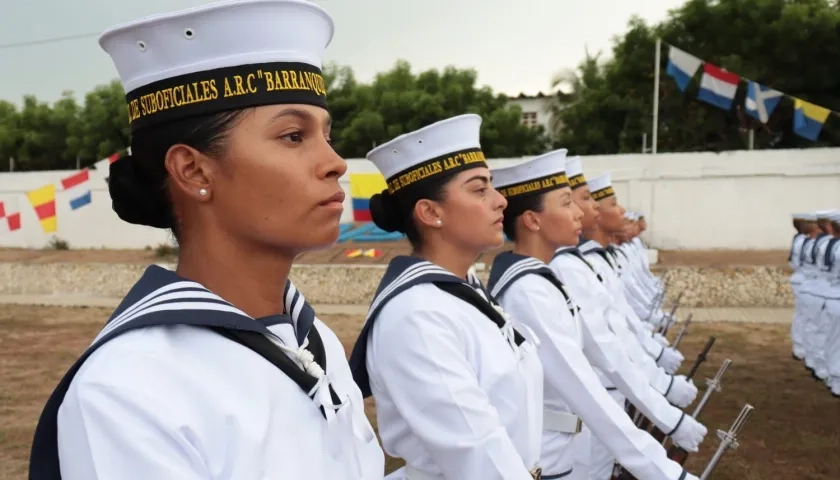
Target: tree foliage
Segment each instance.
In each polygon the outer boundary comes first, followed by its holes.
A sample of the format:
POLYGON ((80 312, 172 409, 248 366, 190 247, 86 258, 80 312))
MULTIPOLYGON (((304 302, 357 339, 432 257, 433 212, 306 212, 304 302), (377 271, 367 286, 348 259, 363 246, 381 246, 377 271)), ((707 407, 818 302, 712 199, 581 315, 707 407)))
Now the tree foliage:
MULTIPOLYGON (((398 61, 391 70, 378 74, 370 84, 357 82, 351 67, 335 65, 325 66, 324 75, 328 90, 328 102, 333 122, 332 135, 335 149, 345 158, 363 158, 370 149, 399 135, 449 117, 465 113, 477 113, 483 117, 481 136, 482 147, 487 157, 509 157, 541 153, 549 144, 542 128, 528 128, 520 124, 521 110, 488 87, 478 87, 476 70, 448 67, 442 70, 429 70, 414 74, 406 61, 398 61)), ((99 86, 85 96, 83 105, 79 105, 70 92, 65 92, 61 99, 50 105, 31 96, 25 97, 20 108, 9 102, 0 101, 0 164, 13 156, 17 170, 73 169, 77 160, 84 167, 127 147, 130 141, 127 111, 121 82, 115 80, 108 84, 99 86)))
POLYGON ((648 147, 651 139, 655 41, 657 37, 663 40, 661 55, 658 152, 746 149, 748 130, 754 129, 755 148, 800 148, 840 144, 840 119, 832 115, 826 123, 818 143, 799 137, 793 133, 793 100, 784 98, 765 126, 743 113, 746 86, 742 81, 731 111, 726 111, 696 100, 702 67, 685 93, 681 92, 672 79, 665 74, 669 44, 746 78, 834 111, 840 111, 840 77, 836 73, 836 64, 840 56, 840 12, 836 1, 818 0, 690 0, 681 7, 671 12, 662 24, 650 25, 637 18, 632 19, 625 34, 613 40, 613 58, 600 65, 589 55, 576 71, 575 92, 561 92, 554 99, 552 109, 558 113, 557 144, 579 154, 600 154, 641 151, 643 134, 648 133, 648 147))

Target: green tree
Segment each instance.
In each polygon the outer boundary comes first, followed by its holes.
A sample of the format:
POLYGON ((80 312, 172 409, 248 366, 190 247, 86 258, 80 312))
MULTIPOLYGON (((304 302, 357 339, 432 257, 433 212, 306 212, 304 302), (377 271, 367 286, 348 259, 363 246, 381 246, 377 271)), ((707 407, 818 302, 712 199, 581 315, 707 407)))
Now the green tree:
POLYGON ((15 105, 10 102, 0 100, 0 169, 6 170, 8 159, 17 154, 18 146, 20 142, 19 123, 19 113, 15 105))
MULTIPOLYGON (((477 113, 483 117, 481 136, 482 146, 488 157, 506 157, 533 154, 543 152, 548 141, 541 128, 531 129, 520 124, 521 110, 515 106, 508 106, 506 98, 493 92, 490 88, 476 86, 477 73, 473 70, 448 67, 441 71, 430 70, 414 74, 407 62, 399 60, 391 70, 381 73, 370 84, 358 83, 351 68, 334 64, 324 66, 324 75, 329 94, 328 100, 333 122, 333 139, 336 150, 346 158, 361 158, 372 148, 401 134, 449 117, 469 112, 477 113)), ((85 167, 129 145, 130 132, 123 88, 117 79, 107 84, 99 86, 85 96, 83 104, 79 105, 70 92, 65 92, 60 100, 50 105, 31 96, 26 96, 20 109, 7 102, 0 102, 0 161, 14 156, 17 170, 74 169, 79 159, 79 165, 85 167)))
POLYGON ((379 73, 370 85, 356 83, 348 68, 340 75, 328 77, 328 82, 337 77, 338 88, 329 92, 329 102, 334 121, 335 149, 346 158, 361 158, 372 148, 402 134, 449 117, 465 113, 475 113, 482 116, 481 144, 487 157, 521 156, 543 152, 547 142, 543 129, 530 129, 520 124, 521 111, 518 107, 508 106, 506 97, 494 93, 489 87, 478 87, 476 70, 447 67, 441 71, 433 69, 414 74, 408 62, 400 59, 390 71, 379 73))
POLYGON ((75 164, 77 151, 73 150, 68 143, 72 126, 78 114, 79 106, 70 92, 64 92, 61 99, 52 106, 45 102, 40 102, 33 96, 26 96, 17 119, 17 133, 14 142, 17 148, 14 153, 16 170, 45 170, 62 169, 75 164))
MULTIPOLYGON (((755 148, 789 148, 839 145, 838 118, 830 116, 817 143, 796 136, 792 130, 793 102, 784 98, 766 126, 742 113, 746 87, 741 83, 732 110, 726 111, 696 100, 701 72, 696 75, 686 92, 681 92, 665 73, 669 43, 706 61, 785 93, 840 112, 840 78, 833 72, 835 60, 840 58, 840 12, 835 3, 823 0, 690 0, 660 24, 652 26, 637 18, 630 20, 628 31, 614 41, 613 56, 597 73, 595 81, 581 82, 576 101, 558 114, 563 128, 557 133, 558 143, 576 153, 591 154, 641 151, 643 133, 651 139, 655 38, 663 39, 660 70, 659 152, 746 149, 748 129, 755 129, 755 148)), ((584 69, 590 68, 586 59, 577 73, 582 79, 584 69)), ((554 107, 564 105, 559 96, 554 107)))
POLYGON ((120 80, 114 80, 108 84, 98 86, 86 95, 84 105, 78 116, 78 127, 74 130, 75 140, 78 144, 79 154, 83 159, 82 166, 89 166, 97 161, 125 148, 130 144, 130 130, 128 120, 128 112, 123 89, 120 80))

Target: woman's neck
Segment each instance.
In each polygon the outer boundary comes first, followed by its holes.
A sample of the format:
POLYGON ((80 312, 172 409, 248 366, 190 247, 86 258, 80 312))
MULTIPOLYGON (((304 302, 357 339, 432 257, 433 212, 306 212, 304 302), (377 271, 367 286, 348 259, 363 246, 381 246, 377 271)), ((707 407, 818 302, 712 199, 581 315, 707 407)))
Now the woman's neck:
POLYGON ((293 260, 293 256, 280 254, 276 251, 270 251, 253 248, 244 249, 239 245, 235 245, 227 238, 215 238, 211 241, 203 239, 181 245, 176 273, 180 276, 197 282, 244 312, 253 318, 259 318, 283 313, 285 304, 283 296, 293 260))
POLYGON ((560 248, 548 244, 541 238, 535 235, 533 236, 528 235, 523 237, 518 238, 513 249, 514 253, 535 258, 547 264, 549 263, 557 248, 560 248))
POLYGON ((606 247, 610 242, 610 237, 604 230, 597 226, 596 228, 589 230, 584 231, 584 237, 591 240, 598 242, 601 246, 606 247))
POLYGON ((422 247, 414 251, 414 255, 426 260, 443 268, 462 279, 466 279, 468 271, 480 254, 459 250, 451 247, 445 248, 422 247))

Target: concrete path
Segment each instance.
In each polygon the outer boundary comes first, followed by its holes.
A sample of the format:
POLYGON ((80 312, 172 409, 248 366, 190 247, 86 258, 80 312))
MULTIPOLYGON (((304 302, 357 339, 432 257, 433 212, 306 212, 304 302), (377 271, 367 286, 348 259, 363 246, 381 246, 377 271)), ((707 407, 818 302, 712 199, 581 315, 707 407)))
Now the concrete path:
MULTIPOLYGON (((725 322, 774 323, 791 323, 793 308, 730 308, 686 308, 681 311, 681 319, 690 313, 694 314, 693 321, 702 322, 716 321, 725 322)), ((57 296, 47 295, 0 295, 0 304, 37 305, 68 307, 96 307, 115 308, 121 299, 108 297, 97 297, 66 295, 57 296)), ((346 305, 324 304, 313 306, 318 313, 324 315, 366 315, 369 305, 346 305)))

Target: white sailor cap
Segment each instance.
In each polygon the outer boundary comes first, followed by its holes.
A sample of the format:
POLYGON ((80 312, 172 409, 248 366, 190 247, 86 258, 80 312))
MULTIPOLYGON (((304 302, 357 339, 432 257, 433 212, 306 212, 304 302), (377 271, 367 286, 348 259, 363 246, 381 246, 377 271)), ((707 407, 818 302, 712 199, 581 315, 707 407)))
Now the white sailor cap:
POLYGON ((840 223, 840 210, 834 210, 828 217, 829 220, 836 223, 840 223))
POLYGON ((815 212, 816 219, 818 220, 822 220, 829 219, 831 215, 838 211, 836 210, 831 209, 827 209, 825 210, 820 210, 815 212))
POLYGON ((481 116, 474 114, 464 114, 437 122, 412 132, 404 134, 371 150, 366 156, 385 177, 388 185, 388 193, 393 195, 409 187, 413 189, 430 181, 440 181, 468 169, 488 166, 480 145, 480 128, 482 121, 481 116))
POLYGON ((614 191, 612 187, 611 178, 611 174, 607 172, 589 180, 588 183, 592 197, 597 201, 602 200, 614 195, 614 191))
POLYGON ((326 107, 326 91, 321 69, 324 52, 333 37, 334 23, 327 12, 315 4, 302 0, 228 0, 141 19, 109 29, 100 36, 99 44, 111 56, 124 86, 132 132, 154 125, 191 116, 272 104, 305 104, 326 107))
POLYGON ((576 156, 572 157, 568 157, 565 162, 565 169, 570 185, 573 190, 581 187, 587 185, 587 183, 583 173, 581 158, 580 156, 576 156))
POLYGON ((524 162, 511 166, 491 170, 494 186, 508 201, 533 195, 545 193, 557 189, 570 186, 566 173, 564 161, 567 153, 567 149, 560 149, 534 157, 524 162))
POLYGON ((801 215, 801 219, 805 221, 812 221, 812 222, 817 220, 817 216, 816 213, 804 213, 802 214, 801 215))

